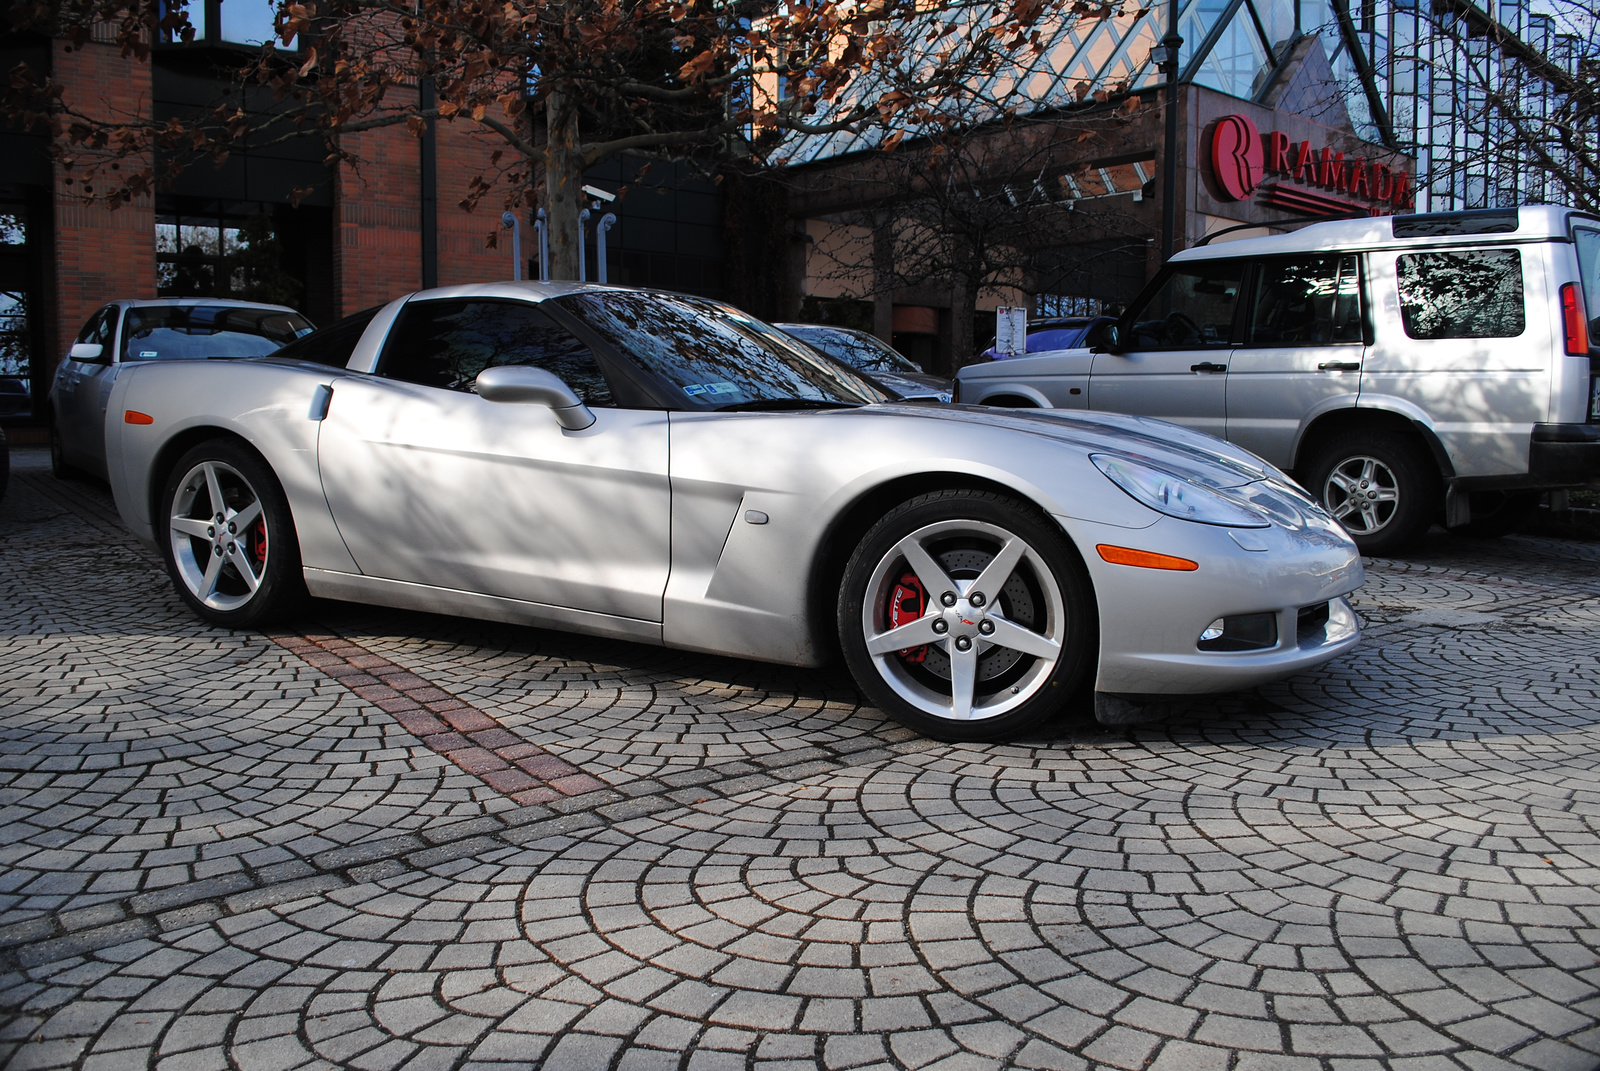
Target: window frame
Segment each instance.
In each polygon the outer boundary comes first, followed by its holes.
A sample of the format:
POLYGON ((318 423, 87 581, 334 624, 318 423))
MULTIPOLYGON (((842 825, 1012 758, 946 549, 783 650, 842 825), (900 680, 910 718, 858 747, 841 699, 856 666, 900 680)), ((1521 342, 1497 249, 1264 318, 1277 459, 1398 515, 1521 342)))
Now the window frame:
POLYGON ((1251 284, 1254 266, 1253 259, 1241 257, 1208 257, 1181 261, 1168 261, 1148 284, 1129 302, 1127 308, 1118 320, 1120 333, 1125 341, 1119 348, 1121 352, 1189 352, 1212 351, 1241 345, 1244 332, 1243 310, 1248 303, 1246 290, 1251 284), (1218 265, 1237 264, 1240 269, 1240 294, 1235 302, 1229 336, 1226 342, 1210 346, 1149 348, 1134 345, 1132 331, 1136 313, 1140 312, 1157 297, 1173 275, 1203 265, 1218 265))
POLYGON ((1251 261, 1245 284, 1248 288, 1249 297, 1240 328, 1240 341, 1235 345, 1252 349, 1275 349, 1332 346, 1371 346, 1370 313, 1368 302, 1365 258, 1356 251, 1327 250, 1323 251, 1273 255, 1251 261), (1338 341, 1308 342, 1258 342, 1253 339, 1257 306, 1263 276, 1269 264, 1283 264, 1328 258, 1349 259, 1355 261, 1357 316, 1361 337, 1338 341))
POLYGON ((388 374, 386 367, 397 350, 406 315, 415 307, 460 302, 464 303, 526 307, 540 313, 570 335, 587 349, 611 392, 613 402, 609 405, 595 403, 596 408, 638 409, 657 408, 661 406, 632 404, 637 392, 629 389, 631 381, 615 373, 615 358, 608 352, 602 353, 585 333, 575 331, 569 317, 553 315, 553 310, 560 308, 547 300, 531 301, 512 298, 468 295, 456 297, 427 297, 407 301, 397 314, 384 339, 371 373, 375 377, 432 390, 444 390, 454 394, 476 396, 474 392, 419 383, 388 374))

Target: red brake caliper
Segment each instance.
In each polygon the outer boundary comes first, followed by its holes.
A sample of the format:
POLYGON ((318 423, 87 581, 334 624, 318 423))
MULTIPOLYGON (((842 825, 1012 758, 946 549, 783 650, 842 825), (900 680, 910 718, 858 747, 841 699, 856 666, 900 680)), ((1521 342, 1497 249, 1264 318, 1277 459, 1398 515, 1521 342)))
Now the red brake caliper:
MULTIPOLYGON (((914 573, 908 572, 899 579, 890 596, 888 609, 889 625, 893 628, 910 623, 922 616, 926 605, 926 591, 914 573)), ((927 645, 903 649, 899 652, 900 656, 908 661, 920 663, 926 659, 927 645)))
POLYGON ((267 536, 264 518, 260 518, 250 529, 248 547, 249 551, 258 564, 264 563, 267 555, 267 536))

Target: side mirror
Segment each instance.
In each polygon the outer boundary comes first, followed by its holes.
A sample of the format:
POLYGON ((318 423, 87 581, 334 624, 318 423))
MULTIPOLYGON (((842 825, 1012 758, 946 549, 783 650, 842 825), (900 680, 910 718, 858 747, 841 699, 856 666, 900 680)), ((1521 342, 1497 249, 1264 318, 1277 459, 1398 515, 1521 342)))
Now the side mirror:
POLYGON ((104 345, 98 343, 74 343, 69 352, 69 359, 84 362, 103 362, 104 345))
POLYGON ((569 386, 551 372, 535 367, 507 365, 487 368, 475 378, 477 395, 488 401, 499 403, 533 403, 549 407, 563 428, 574 431, 586 429, 595 422, 595 416, 569 386))
POLYGON ((1097 323, 1090 328, 1085 341, 1088 348, 1119 354, 1123 348, 1122 330, 1118 321, 1111 320, 1097 323))

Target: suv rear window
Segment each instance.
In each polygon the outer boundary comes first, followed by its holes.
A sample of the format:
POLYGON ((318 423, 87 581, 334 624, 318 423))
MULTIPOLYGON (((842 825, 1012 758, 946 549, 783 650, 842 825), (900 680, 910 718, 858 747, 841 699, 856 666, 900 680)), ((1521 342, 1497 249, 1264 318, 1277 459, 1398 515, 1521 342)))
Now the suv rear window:
POLYGON ((1574 228, 1573 234, 1579 263, 1580 279, 1585 301, 1585 310, 1589 318, 1589 331, 1591 348, 1600 345, 1600 231, 1587 228, 1574 228))
POLYGON ((1519 251, 1460 251, 1401 254, 1397 259, 1397 276, 1404 331, 1413 339, 1435 340, 1441 339, 1517 337, 1525 330, 1525 310, 1522 266, 1519 251))

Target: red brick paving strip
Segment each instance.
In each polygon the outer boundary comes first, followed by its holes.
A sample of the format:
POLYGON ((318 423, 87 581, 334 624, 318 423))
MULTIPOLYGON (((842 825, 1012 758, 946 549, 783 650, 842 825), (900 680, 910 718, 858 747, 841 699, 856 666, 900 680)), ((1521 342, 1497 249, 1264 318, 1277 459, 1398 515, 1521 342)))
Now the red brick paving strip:
POLYGON ((605 788, 605 784, 537 745, 527 743, 489 715, 396 664, 338 635, 269 634, 269 638, 367 701, 381 708, 431 749, 523 806, 605 788))

